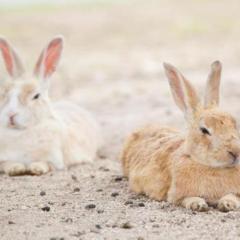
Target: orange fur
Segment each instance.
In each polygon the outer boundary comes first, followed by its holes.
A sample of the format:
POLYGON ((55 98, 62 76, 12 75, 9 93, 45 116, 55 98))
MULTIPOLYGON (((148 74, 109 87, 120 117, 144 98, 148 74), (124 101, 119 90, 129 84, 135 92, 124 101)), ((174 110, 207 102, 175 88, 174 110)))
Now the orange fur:
MULTIPOLYGON (((223 211, 227 211, 232 210, 240 206, 240 168, 237 163, 240 155, 240 140, 235 119, 229 114, 218 109, 217 105, 208 104, 208 107, 202 107, 194 90, 188 81, 187 90, 178 88, 184 88, 184 84, 179 78, 184 77, 173 67, 168 64, 166 71, 172 71, 170 77, 174 77, 174 82, 172 82, 172 89, 175 101, 183 101, 177 104, 182 110, 186 112, 186 117, 188 121, 188 129, 185 135, 173 129, 152 125, 148 126, 133 133, 128 139, 125 144, 122 155, 122 161, 124 174, 129 178, 130 189, 138 193, 143 193, 152 198, 160 201, 166 200, 177 205, 181 205, 190 209, 202 211, 207 209, 208 205, 213 205, 218 204, 218 208, 223 211), (202 126, 210 130, 209 135, 200 131, 202 126)), ((209 76, 214 76, 214 80, 209 79, 208 84, 210 88, 208 91, 207 101, 214 102, 214 97, 218 103, 218 95, 214 86, 218 87, 216 82, 220 80, 215 76, 220 76, 219 72, 209 76)), ((214 64, 211 69, 216 70, 214 64)))

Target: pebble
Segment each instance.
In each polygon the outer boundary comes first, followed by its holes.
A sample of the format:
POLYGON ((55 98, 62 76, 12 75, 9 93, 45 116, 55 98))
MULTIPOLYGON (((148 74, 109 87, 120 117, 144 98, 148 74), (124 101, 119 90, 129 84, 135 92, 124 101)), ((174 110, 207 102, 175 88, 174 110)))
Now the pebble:
POLYGON ((46 192, 45 191, 41 191, 40 194, 40 196, 45 196, 46 194, 46 192))
POLYGON ((45 206, 41 208, 44 212, 45 211, 49 212, 50 211, 50 207, 49 206, 45 206))
POLYGON ((99 214, 101 214, 105 211, 103 210, 98 210, 97 213, 99 214))
POLYGON ((10 220, 11 221, 8 221, 9 226, 10 225, 15 224, 15 222, 14 222, 10 220))
POLYGON ((49 239, 52 240, 64 240, 64 238, 62 237, 58 238, 60 237, 53 237, 49 239))
POLYGON ((139 203, 138 206, 141 207, 145 207, 145 204, 143 203, 139 203))
POLYGON ((126 222, 122 224, 121 225, 120 227, 124 229, 131 229, 133 226, 128 222, 126 222))
POLYGON ((85 210, 86 208, 87 210, 96 208, 96 205, 94 204, 89 204, 85 206, 85 210))
POLYGON ((72 223, 73 221, 73 219, 71 218, 67 218, 64 222, 68 223, 72 223))
POLYGON ((124 180, 123 179, 123 177, 122 176, 118 176, 114 179, 116 183, 117 182, 124 180))
POLYGON ((111 171, 107 168, 102 166, 102 167, 99 168, 99 170, 106 172, 111 171))
POLYGON ((77 181, 78 181, 77 177, 76 176, 72 174, 71 176, 72 180, 77 181))
POLYGON ((133 201, 129 200, 127 200, 124 204, 124 205, 128 205, 133 204, 133 201))
POLYGON ((73 190, 73 192, 80 192, 80 188, 79 187, 75 187, 73 190))
POLYGON ((113 197, 115 197, 119 195, 119 193, 118 192, 114 192, 110 195, 113 197))
POLYGON ((94 226, 98 229, 101 229, 101 226, 98 224, 97 224, 94 226))

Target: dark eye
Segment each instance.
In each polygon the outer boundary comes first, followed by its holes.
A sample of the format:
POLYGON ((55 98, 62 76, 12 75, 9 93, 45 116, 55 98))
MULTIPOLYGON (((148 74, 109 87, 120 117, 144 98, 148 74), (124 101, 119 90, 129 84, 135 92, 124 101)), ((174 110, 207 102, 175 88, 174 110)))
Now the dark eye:
POLYGON ((204 127, 200 127, 201 132, 204 134, 211 135, 208 129, 204 127))
POLYGON ((33 100, 38 99, 40 96, 39 92, 38 94, 34 95, 33 100))

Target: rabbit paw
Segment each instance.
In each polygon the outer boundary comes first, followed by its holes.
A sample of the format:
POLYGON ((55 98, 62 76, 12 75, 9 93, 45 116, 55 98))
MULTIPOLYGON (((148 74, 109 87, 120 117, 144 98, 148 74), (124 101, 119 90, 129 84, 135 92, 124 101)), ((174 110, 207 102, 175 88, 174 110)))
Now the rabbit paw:
POLYGON ((48 163, 44 162, 34 162, 30 164, 29 169, 30 174, 35 175, 41 175, 45 174, 50 171, 50 167, 49 167, 48 163))
POLYGON ((238 208, 239 208, 240 204, 239 199, 237 198, 238 197, 232 194, 228 194, 230 195, 227 195, 220 199, 218 203, 218 209, 223 212, 233 211, 234 210, 238 208))
POLYGON ((26 173, 26 168, 24 164, 20 163, 8 163, 6 164, 5 164, 4 168, 4 172, 10 176, 13 176, 22 175, 26 173))
POLYGON ((208 209, 208 205, 204 199, 199 197, 188 197, 190 198, 185 198, 182 203, 185 208, 190 209, 194 211, 201 211, 199 212, 207 211, 208 209))

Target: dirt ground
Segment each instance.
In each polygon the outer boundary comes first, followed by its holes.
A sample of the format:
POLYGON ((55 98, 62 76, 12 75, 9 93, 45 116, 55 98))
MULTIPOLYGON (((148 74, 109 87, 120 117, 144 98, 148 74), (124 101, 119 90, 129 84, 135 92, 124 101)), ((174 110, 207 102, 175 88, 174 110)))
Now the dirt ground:
MULTIPOLYGON (((16 47, 23 56, 27 66, 31 69, 42 48, 51 37, 60 33, 65 36, 66 44, 63 59, 52 81, 52 99, 68 98, 88 109, 93 113, 101 124, 104 144, 97 159, 93 165, 82 165, 66 171, 52 173, 39 177, 30 176, 16 177, 0 176, 0 240, 22 239, 37 240, 86 240, 110 240, 199 239, 240 239, 240 211, 225 213, 212 209, 206 213, 197 213, 172 206, 165 202, 152 201, 143 196, 138 196, 129 190, 127 180, 122 177, 119 153, 124 139, 133 129, 150 122, 180 127, 184 124, 182 113, 175 106, 171 97, 167 81, 163 74, 162 62, 166 61, 177 65, 202 93, 211 62, 217 59, 222 60, 224 69, 223 75, 221 105, 240 121, 240 107, 238 103, 240 98, 240 42, 240 28, 239 1, 235 0, 192 1, 188 0, 176 1, 84 1, 76 5, 23 7, 16 9, 0 9, 0 30, 16 47)), ((4 77, 5 71, 1 63, 0 77, 4 77)))

